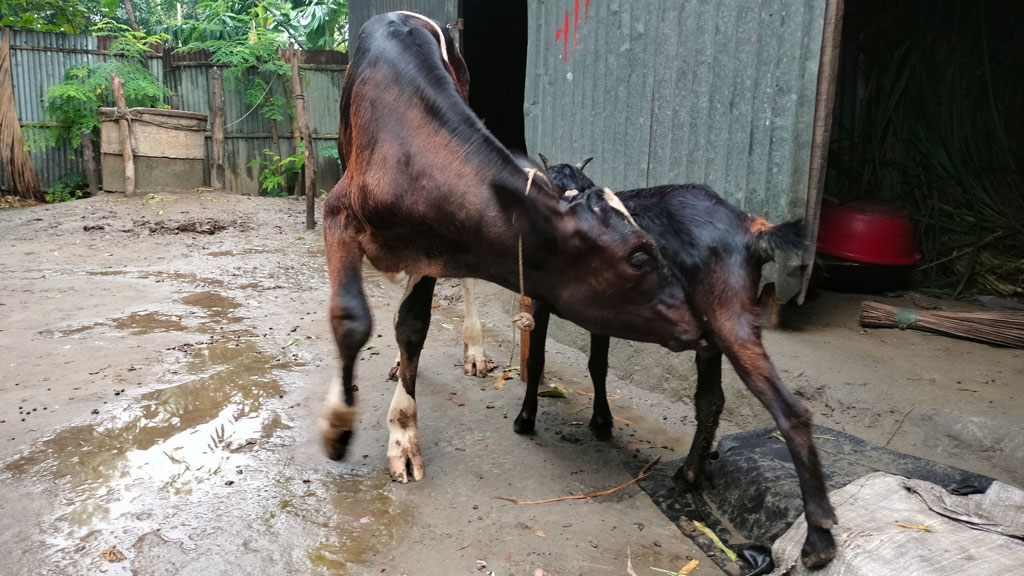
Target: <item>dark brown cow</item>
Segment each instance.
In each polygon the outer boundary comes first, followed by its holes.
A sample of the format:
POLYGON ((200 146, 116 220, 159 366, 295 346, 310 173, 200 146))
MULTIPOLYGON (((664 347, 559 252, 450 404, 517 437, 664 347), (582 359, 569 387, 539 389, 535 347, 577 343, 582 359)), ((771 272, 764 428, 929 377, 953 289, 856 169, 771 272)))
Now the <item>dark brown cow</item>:
MULTIPOLYGON (((697 428, 686 460, 674 477, 684 488, 698 490, 708 481, 707 464, 724 403, 721 381, 723 353, 747 387, 768 409, 786 441, 800 482, 808 531, 801 558, 807 568, 828 564, 836 550, 830 530, 836 517, 827 495, 821 465, 811 434, 811 412, 785 388, 762 344, 756 294, 763 264, 774 259, 777 249, 800 250, 804 241, 802 221, 792 221, 775 227, 732 206, 707 186, 688 184, 622 191, 617 195, 636 221, 655 238, 675 282, 683 287, 691 314, 688 327, 700 335, 690 348, 695 349, 698 378, 695 400, 697 428)), ((517 433, 533 432, 537 410, 537 392, 544 365, 544 346, 550 313, 544 301, 536 300, 534 310, 536 326, 530 340, 527 389, 522 409, 513 426, 517 433)), ((589 367, 595 390, 594 412, 589 425, 599 439, 611 438, 613 418, 606 398, 606 381, 610 335, 592 331, 589 367)), ((581 171, 587 160, 579 165, 560 164, 547 169, 551 180, 562 189, 593 189, 594 183, 581 171)), ((575 196, 567 196, 567 202, 574 202, 575 196)))
POLYGON ((468 72, 448 33, 426 18, 406 12, 373 17, 362 29, 342 87, 339 145, 346 173, 330 193, 324 208, 324 231, 331 287, 330 320, 342 361, 340 385, 332 387, 320 429, 328 456, 336 460, 343 457, 356 420, 353 370, 357 354, 371 333, 371 316, 362 285, 363 257, 384 273, 407 273, 411 278, 394 323, 400 352, 399 381, 388 414, 390 437, 387 450, 392 477, 401 482, 420 479, 424 473, 417 430, 415 387, 418 358, 427 333, 433 289, 437 277, 477 277, 517 290, 520 282, 519 237, 521 241, 526 292, 550 303, 552 311, 592 331, 683 349, 694 341, 696 333, 678 328, 691 325, 680 287, 668 275, 653 239, 634 224, 611 191, 592 191, 570 206, 559 201, 562 192, 541 175, 534 177, 527 195, 528 174, 485 128, 467 106, 468 72))

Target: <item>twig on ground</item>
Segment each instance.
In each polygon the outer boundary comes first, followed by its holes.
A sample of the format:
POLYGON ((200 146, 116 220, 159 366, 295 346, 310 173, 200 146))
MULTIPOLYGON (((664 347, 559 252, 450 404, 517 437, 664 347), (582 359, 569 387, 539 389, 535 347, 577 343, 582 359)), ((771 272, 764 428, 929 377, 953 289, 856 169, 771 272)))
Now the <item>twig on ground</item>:
POLYGON ((894 438, 902 426, 905 420, 909 415, 917 406, 913 406, 903 416, 900 420, 896 428, 892 433, 883 447, 888 447, 891 442, 894 438))
POLYGON ((660 460, 661 456, 659 455, 645 466, 637 476, 628 482, 611 489, 603 491, 580 495, 573 495, 543 500, 533 501, 521 501, 515 497, 507 497, 499 496, 495 498, 512 502, 517 505, 524 505, 541 504, 569 500, 586 499, 608 495, 627 487, 645 478, 651 474, 647 471, 660 460))

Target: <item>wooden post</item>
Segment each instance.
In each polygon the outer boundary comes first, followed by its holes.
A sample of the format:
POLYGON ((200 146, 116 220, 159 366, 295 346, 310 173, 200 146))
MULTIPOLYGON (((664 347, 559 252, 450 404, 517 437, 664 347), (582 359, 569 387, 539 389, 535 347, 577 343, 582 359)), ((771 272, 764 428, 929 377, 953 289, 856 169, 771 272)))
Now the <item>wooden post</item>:
MULTIPOLYGON (((520 378, 522 382, 526 382, 528 377, 527 372, 527 365, 529 356, 530 338, 530 332, 525 330, 520 330, 520 378)), ((519 312, 532 313, 532 298, 521 296, 520 301, 519 312)))
POLYGON ((111 72, 112 85, 116 103, 122 152, 124 161, 125 187, 126 196, 131 197, 135 195, 135 174, 133 154, 130 135, 130 124, 128 118, 128 113, 123 88, 123 80, 119 78, 116 72, 111 72))
POLYGON ((216 191, 223 191, 225 186, 225 168, 224 164, 225 150, 225 107, 223 81, 223 75, 219 67, 213 67, 209 71, 210 99, 212 122, 211 163, 211 187, 216 191))
POLYGON ((292 73, 292 87, 294 96, 297 120, 302 133, 302 140, 305 144, 305 162, 304 166, 306 205, 306 228, 311 230, 315 228, 315 166, 311 134, 305 113, 305 96, 302 92, 298 63, 298 57, 293 43, 289 50, 289 57, 292 73))
POLYGON ((82 129, 80 134, 81 138, 82 152, 88 184, 90 197, 95 197, 99 195, 98 181, 92 135, 91 131, 82 129))

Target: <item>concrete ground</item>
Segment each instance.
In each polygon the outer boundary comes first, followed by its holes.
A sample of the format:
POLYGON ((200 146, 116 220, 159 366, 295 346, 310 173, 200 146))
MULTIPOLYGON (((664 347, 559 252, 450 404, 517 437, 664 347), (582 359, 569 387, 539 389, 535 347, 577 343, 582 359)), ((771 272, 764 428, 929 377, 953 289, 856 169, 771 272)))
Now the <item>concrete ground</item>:
MULTIPOLYGON (((385 379, 396 354, 391 323, 400 289, 370 271, 366 283, 377 326, 357 368, 361 421, 347 462, 326 460, 314 427, 329 379, 339 368, 326 320, 326 279, 321 232, 303 230, 303 205, 295 200, 184 194, 127 199, 114 195, 60 205, 0 210, 4 255, 0 263, 0 500, 0 540, 6 544, 0 574, 52 574, 472 574, 521 575, 626 574, 627 554, 639 575, 679 569, 695 558, 697 576, 723 573, 634 485, 602 498, 519 506, 501 497, 535 500, 603 490, 623 484, 657 454, 671 460, 686 453, 693 425, 690 397, 696 384, 692 353, 673 354, 647 345, 613 342, 609 391, 618 424, 611 443, 596 442, 590 435, 585 333, 562 322, 554 325, 546 378, 569 389, 568 399, 543 398, 536 436, 520 437, 511 428, 523 394, 519 381, 462 376, 461 311, 457 282, 441 280, 417 386, 426 478, 416 484, 392 485, 387 476, 385 412, 395 385, 385 379)), ((1023 397, 1024 353, 912 332, 860 329, 855 320, 860 297, 821 293, 805 306, 788 310, 786 329, 766 333, 766 345, 788 385, 812 405, 818 422, 903 451, 1024 485, 1023 397)), ((511 292, 487 286, 480 299, 489 356, 501 365, 509 362, 511 292)), ((727 368, 723 433, 770 424, 769 418, 727 368)))

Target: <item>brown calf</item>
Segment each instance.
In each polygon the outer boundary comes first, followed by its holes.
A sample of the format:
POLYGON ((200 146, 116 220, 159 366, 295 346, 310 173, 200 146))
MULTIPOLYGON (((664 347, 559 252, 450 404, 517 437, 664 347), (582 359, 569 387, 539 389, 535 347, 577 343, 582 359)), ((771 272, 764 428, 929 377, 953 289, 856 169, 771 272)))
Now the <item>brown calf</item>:
POLYGON ((330 320, 342 361, 340 385, 332 388, 321 430, 328 456, 342 459, 356 422, 354 372, 356 356, 370 335, 372 319, 362 284, 363 257, 384 273, 408 273, 410 280, 394 323, 400 352, 399 381, 388 414, 390 437, 387 450, 391 474, 397 481, 420 480, 424 470, 418 437, 415 387, 418 359, 427 332, 433 288, 437 277, 476 277, 516 290, 520 283, 519 240, 521 236, 526 293, 545 299, 552 311, 594 332, 661 344, 677 351, 691 344, 695 337, 684 319, 689 316, 679 284, 671 281, 653 239, 626 217, 613 193, 593 190, 571 206, 560 202, 561 191, 539 174, 527 195, 528 174, 482 125, 467 105, 468 75, 463 60, 448 34, 433 22, 412 13, 392 13, 374 17, 363 27, 342 88, 339 146, 346 173, 330 193, 324 208, 324 230, 331 287, 330 320))

